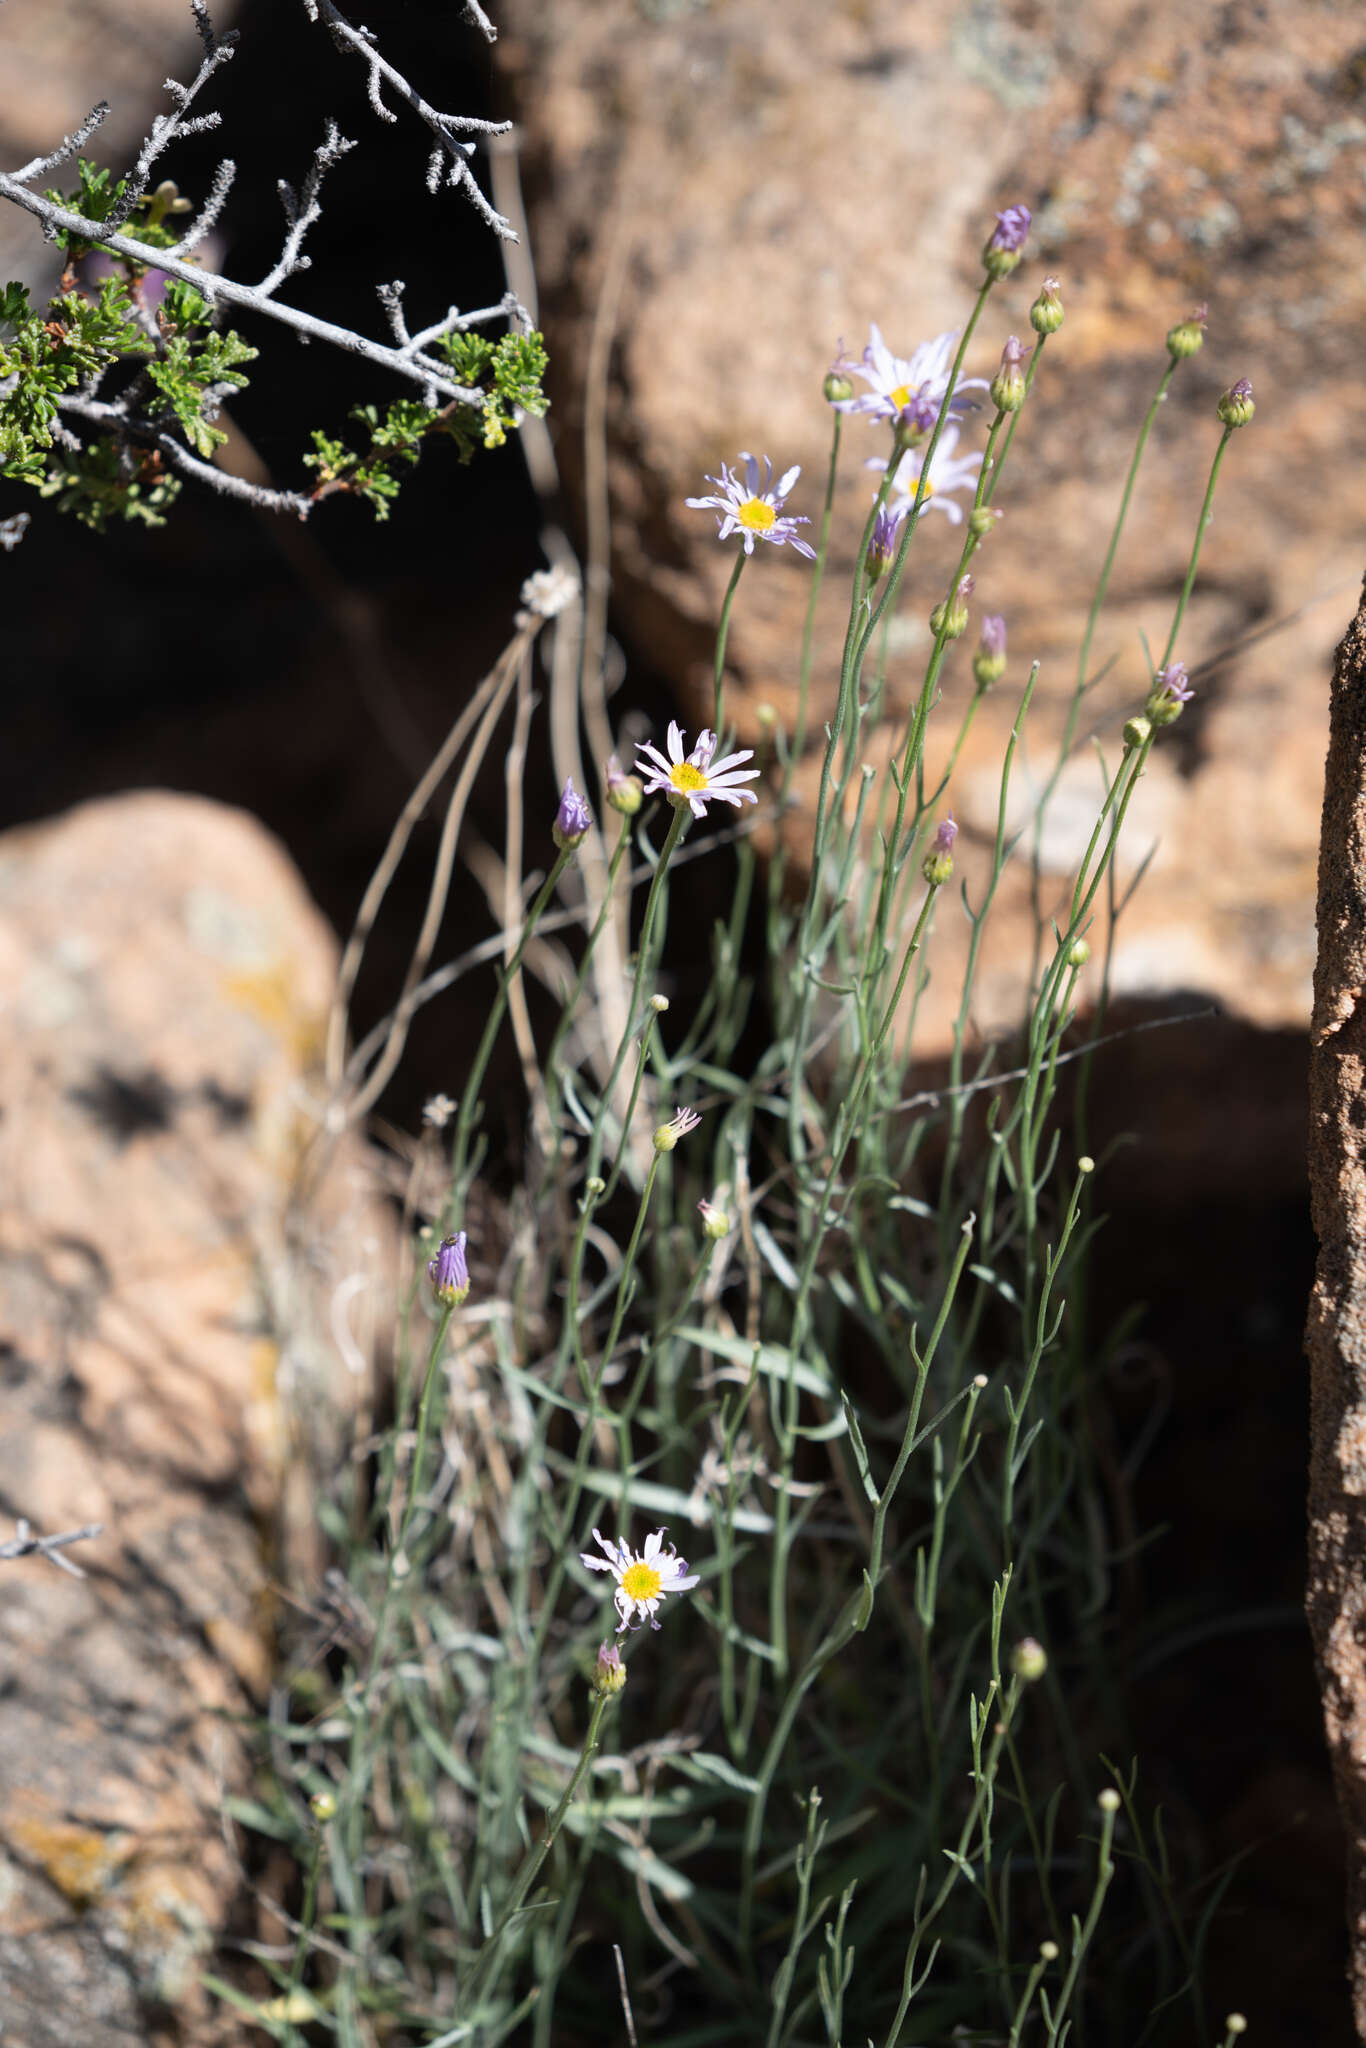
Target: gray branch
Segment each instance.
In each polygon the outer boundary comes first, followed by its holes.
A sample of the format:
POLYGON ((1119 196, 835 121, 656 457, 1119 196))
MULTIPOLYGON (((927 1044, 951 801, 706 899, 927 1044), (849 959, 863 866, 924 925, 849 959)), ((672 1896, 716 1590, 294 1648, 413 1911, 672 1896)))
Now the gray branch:
POLYGON ((463 11, 463 19, 482 33, 489 43, 496 41, 498 32, 496 28, 489 20, 478 0, 465 0, 463 11))
POLYGON ((260 510, 291 513, 306 520, 312 508, 312 500, 302 495, 257 485, 195 457, 169 434, 159 434, 156 443, 172 467, 184 476, 206 485, 223 495, 245 502, 260 510))
POLYGON ((108 101, 99 101, 77 128, 66 136, 56 150, 46 156, 36 158, 11 175, 19 182, 25 182, 54 169, 81 150, 109 113, 110 109, 108 101))
POLYGON ((325 173, 356 145, 340 135, 335 123, 329 120, 324 140, 316 151, 301 194, 297 195, 285 179, 278 180, 277 189, 285 211, 288 230, 280 258, 257 288, 265 296, 271 296, 283 281, 295 272, 310 267, 310 259, 300 252, 306 230, 321 217, 319 194, 325 173))
POLYGON ((190 7, 205 53, 191 85, 181 85, 177 79, 168 77, 163 88, 172 97, 171 113, 157 115, 128 176, 125 192, 105 224, 114 231, 131 219, 152 176, 152 165, 179 135, 200 135, 221 124, 222 114, 197 114, 190 120, 190 109, 215 72, 231 61, 237 42, 236 35, 225 35, 221 42, 214 33, 205 0, 190 0, 190 7))
MULTIPOLYGON (((406 78, 381 55, 372 30, 353 27, 331 0, 302 0, 310 21, 324 21, 337 48, 357 54, 368 67, 367 87, 371 105, 379 117, 389 123, 397 118, 383 102, 382 89, 386 83, 407 102, 437 140, 428 171, 428 189, 434 192, 443 175, 447 184, 463 188, 488 225, 504 240, 519 240, 509 221, 492 207, 475 180, 468 161, 474 144, 459 140, 455 131, 492 136, 509 132, 512 124, 441 113, 426 102, 406 78)), ((494 32, 479 8, 466 8, 467 18, 475 18, 491 41, 494 32)))
POLYGON ((244 285, 185 262, 168 250, 153 248, 126 235, 109 233, 107 228, 25 189, 12 177, 0 173, 0 193, 40 220, 49 237, 58 231, 74 235, 153 270, 161 270, 196 287, 209 302, 226 304, 282 323, 307 340, 319 340, 460 403, 483 410, 484 396, 478 389, 461 386, 450 378, 446 366, 421 355, 416 349, 398 350, 282 303, 253 286, 244 285))
POLYGON ((47 1537, 34 1537, 29 1523, 20 1517, 16 1523, 16 1537, 0 1547, 0 1561, 36 1554, 44 1556, 54 1565, 73 1576, 82 1578, 87 1575, 75 1564, 60 1554, 64 1548, 78 1542, 93 1539, 101 1534, 103 1525, 97 1523, 86 1525, 78 1529, 47 1537))

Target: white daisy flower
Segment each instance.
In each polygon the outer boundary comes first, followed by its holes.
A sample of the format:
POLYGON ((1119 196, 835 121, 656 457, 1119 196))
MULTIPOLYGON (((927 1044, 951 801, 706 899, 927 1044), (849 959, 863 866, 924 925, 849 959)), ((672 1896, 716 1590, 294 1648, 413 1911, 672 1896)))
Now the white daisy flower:
POLYGON ((773 486, 771 461, 765 456, 762 469, 753 454, 741 451, 738 461, 746 466, 744 481, 723 462, 720 476, 705 479, 715 484, 719 494, 684 500, 689 509, 713 509, 721 515, 717 538, 724 540, 737 531, 741 533, 746 554, 753 554, 755 539, 790 545, 807 557, 815 560, 815 550, 797 534, 797 527, 811 522, 804 516, 780 515, 782 504, 800 475, 800 465, 791 466, 773 486))
POLYGON ((745 803, 758 803, 757 793, 741 786, 759 776, 758 769, 740 769, 736 764, 752 759, 753 750, 742 750, 713 761, 717 738, 713 733, 704 729, 690 755, 684 758, 682 730, 675 721, 668 727, 668 759, 653 746, 645 743, 639 747, 635 766, 649 779, 644 783, 645 794, 660 792, 679 808, 686 803, 696 817, 704 817, 707 802, 716 799, 739 807, 745 803))
POLYGON ((581 1552, 581 1562, 591 1570, 611 1572, 617 1584, 614 1599, 619 1615, 618 1634, 649 1616, 651 1627, 658 1630, 657 1611, 663 1597, 691 1589, 699 1582, 699 1574, 688 1574, 686 1561, 670 1546, 664 1548, 665 1529, 658 1529, 646 1537, 642 1553, 633 1553, 625 1543, 612 1543, 595 1527, 592 1535, 606 1554, 605 1558, 581 1552))
MULTIPOLYGON (((859 361, 843 360, 836 367, 862 378, 871 388, 859 396, 834 402, 837 409, 901 425, 904 430, 927 434, 936 422, 948 388, 958 337, 953 329, 918 345, 908 359, 895 356, 885 343, 878 325, 870 323, 870 340, 859 361)), ((952 413, 971 403, 964 395, 971 388, 986 388, 985 380, 978 378, 959 380, 949 407, 952 413)))
MULTIPOLYGON (((950 494, 966 490, 975 493, 982 457, 979 452, 957 458, 953 453, 962 432, 958 422, 951 420, 946 423, 935 447, 921 508, 941 510, 954 525, 962 522, 965 512, 950 494)), ((918 448, 905 451, 896 465, 889 511, 904 516, 914 502, 924 467, 924 452, 918 448)), ((885 472, 888 465, 882 458, 871 458, 864 464, 867 468, 885 472)))

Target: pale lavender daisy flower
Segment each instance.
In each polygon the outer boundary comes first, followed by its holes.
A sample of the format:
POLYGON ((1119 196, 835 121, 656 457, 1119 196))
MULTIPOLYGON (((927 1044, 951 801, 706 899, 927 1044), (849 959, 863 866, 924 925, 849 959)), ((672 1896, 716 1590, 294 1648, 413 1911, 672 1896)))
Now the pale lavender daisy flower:
POLYGON ((616 1582, 614 1601, 620 1616, 617 1634, 648 1617, 654 1630, 661 1626, 655 1618, 660 1603, 666 1596, 692 1589, 699 1581, 699 1574, 688 1574, 686 1560, 679 1556, 672 1546, 664 1547, 665 1529, 658 1529, 646 1537, 642 1552, 634 1554, 624 1542, 617 1543, 605 1538, 595 1526, 593 1536, 606 1554, 605 1558, 581 1552, 581 1562, 590 1570, 611 1572, 616 1582))
MULTIPOLYGON (((962 523, 964 511, 951 494, 965 490, 975 491, 982 458, 980 452, 958 458, 954 452, 961 434, 959 422, 950 419, 945 425, 934 449, 921 509, 940 509, 953 524, 962 523)), ((919 450, 907 450, 897 461, 890 509, 904 516, 914 502, 925 465, 924 457, 919 450)), ((870 458, 864 466, 884 472, 888 466, 882 458, 870 458)))
POLYGON ((715 734, 704 729, 690 755, 684 757, 682 731, 675 721, 668 728, 668 759, 649 743, 639 746, 636 765, 649 779, 644 784, 645 794, 664 793, 677 807, 686 803, 696 817, 704 817, 707 802, 720 799, 738 808, 746 802, 757 803, 757 794, 741 785, 758 777, 759 769, 742 769, 735 765, 753 758, 753 750, 740 750, 713 762, 717 742, 715 734))
POLYGON ((717 537, 723 540, 738 531, 742 536, 746 554, 752 554, 756 538, 780 545, 788 544, 812 560, 816 551, 796 533, 797 526, 811 522, 804 516, 780 515, 782 504, 800 475, 800 465, 791 466, 773 486, 771 461, 765 456, 762 467, 753 455, 742 451, 738 459, 745 465, 744 481, 723 462, 720 476, 706 478, 717 486, 718 494, 684 500, 689 509, 713 509, 721 515, 717 537))
MULTIPOLYGON (((917 346, 909 358, 896 357, 887 346, 877 324, 870 323, 870 339, 860 362, 844 361, 839 365, 845 372, 861 377, 871 388, 859 396, 834 402, 839 410, 893 423, 904 433, 924 438, 936 423, 948 389, 958 335, 953 329, 917 346)), ((959 380, 948 408, 954 413, 972 402, 964 395, 970 388, 986 388, 983 378, 959 380)))

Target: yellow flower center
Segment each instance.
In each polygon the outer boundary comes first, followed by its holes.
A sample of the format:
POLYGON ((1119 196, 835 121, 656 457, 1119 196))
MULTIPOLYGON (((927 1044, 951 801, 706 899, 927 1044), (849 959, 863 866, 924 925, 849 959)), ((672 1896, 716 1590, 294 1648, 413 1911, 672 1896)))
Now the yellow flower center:
POLYGON ((910 402, 913 395, 912 388, 904 384, 893 389, 889 394, 890 400, 898 411, 904 410, 910 402))
POLYGON ((737 515, 740 524, 747 529, 764 534, 773 528, 776 516, 774 507, 761 498, 752 497, 739 508, 737 515))
POLYGON ((670 771, 670 779, 675 789, 685 796, 707 788, 708 784, 706 774, 691 762, 686 761, 672 765, 670 771))
POLYGON ((662 1580, 660 1573, 652 1566, 643 1562, 635 1562, 623 1574, 620 1582, 624 1592, 634 1601, 645 1602, 657 1596, 661 1590, 662 1580))
MULTIPOLYGON (((924 480, 922 502, 927 501, 933 494, 934 488, 932 478, 926 476, 924 480)), ((910 482, 908 488, 912 501, 921 489, 921 479, 917 477, 910 482)))

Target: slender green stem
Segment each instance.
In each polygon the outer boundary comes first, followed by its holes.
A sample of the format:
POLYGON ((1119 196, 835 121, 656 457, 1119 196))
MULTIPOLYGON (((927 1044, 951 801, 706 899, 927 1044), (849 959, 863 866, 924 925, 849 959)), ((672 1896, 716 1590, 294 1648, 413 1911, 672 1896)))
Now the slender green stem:
POLYGON ((714 700, 712 730, 718 746, 721 738, 724 701, 724 671, 731 610, 739 579, 748 558, 745 548, 741 545, 722 603, 715 646, 714 665, 714 700))
POLYGON ((588 1728, 576 1767, 547 1825, 541 1840, 527 1852, 513 1885, 510 1897, 476 1961, 461 2004, 464 2009, 475 2004, 483 1989, 503 1935, 515 1916, 521 1909, 554 1843, 566 1814, 590 1768, 598 1747, 598 1732, 610 1696, 597 1696, 594 1700, 588 1728))

